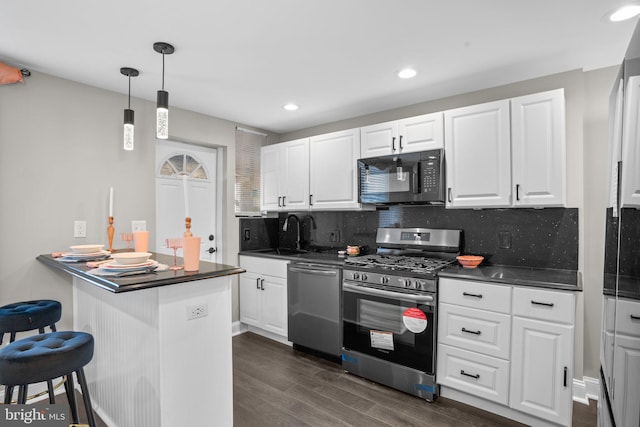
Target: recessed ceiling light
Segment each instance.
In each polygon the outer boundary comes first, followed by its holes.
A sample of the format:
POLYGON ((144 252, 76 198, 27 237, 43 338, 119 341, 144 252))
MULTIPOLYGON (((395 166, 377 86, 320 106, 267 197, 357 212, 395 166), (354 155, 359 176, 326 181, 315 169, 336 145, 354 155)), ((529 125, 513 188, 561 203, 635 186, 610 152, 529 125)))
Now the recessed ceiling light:
POLYGON ((609 17, 610 21, 614 22, 618 22, 630 19, 640 14, 640 5, 636 4, 630 4, 621 7, 612 13, 609 17))
POLYGON ((417 73, 414 69, 408 68, 406 68, 398 72, 398 77, 403 79, 407 79, 415 77, 417 73))
POLYGON ((288 111, 293 111, 298 110, 299 106, 297 104, 293 103, 288 103, 284 105, 283 108, 288 111))

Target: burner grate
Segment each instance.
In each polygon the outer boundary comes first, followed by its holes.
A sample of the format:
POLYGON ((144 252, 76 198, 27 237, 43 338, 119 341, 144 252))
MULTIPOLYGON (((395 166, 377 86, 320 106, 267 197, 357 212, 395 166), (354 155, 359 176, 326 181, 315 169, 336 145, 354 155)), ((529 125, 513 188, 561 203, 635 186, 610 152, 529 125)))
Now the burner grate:
POLYGON ((364 268, 371 268, 403 272, 407 272, 423 274, 431 274, 454 262, 455 260, 426 257, 416 256, 403 256, 393 255, 375 254, 349 258, 345 261, 348 266, 364 268))

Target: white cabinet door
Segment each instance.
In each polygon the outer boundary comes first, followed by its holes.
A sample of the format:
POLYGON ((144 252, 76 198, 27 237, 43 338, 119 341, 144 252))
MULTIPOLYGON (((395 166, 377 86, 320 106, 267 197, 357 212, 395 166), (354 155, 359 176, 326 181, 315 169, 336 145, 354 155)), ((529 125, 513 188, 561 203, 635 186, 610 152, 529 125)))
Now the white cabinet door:
POLYGON ((282 154, 281 146, 278 144, 261 147, 261 211, 276 211, 281 209, 281 202, 282 192, 280 186, 281 152, 282 154))
POLYGON ((398 147, 400 151, 404 153, 424 151, 444 148, 444 137, 443 116, 443 112, 438 112, 409 118, 398 121, 398 147))
POLYGON ((621 335, 616 335, 615 339, 614 360, 614 384, 612 402, 614 417, 617 426, 630 427, 639 425, 640 417, 640 405, 638 400, 640 396, 640 382, 636 380, 640 377, 640 338, 621 335))
POLYGON ((262 312, 262 328, 266 330, 286 337, 288 333, 287 320, 287 282, 286 278, 280 278, 268 276, 264 276, 264 280, 261 284, 262 312))
POLYGON ((570 425, 571 417, 573 367, 573 326, 557 324, 513 316, 510 403, 511 408, 563 425, 570 425))
POLYGON ((239 289, 240 311, 240 321, 249 325, 261 327, 261 321, 262 317, 261 312, 261 296, 260 283, 261 277, 257 274, 250 272, 245 272, 239 276, 239 289))
POLYGON ((623 121, 622 168, 621 193, 621 207, 640 207, 640 146, 637 142, 640 137, 640 129, 638 125, 638 119, 640 112, 640 76, 629 77, 624 94, 624 117, 623 121))
POLYGON ((465 207, 506 207, 511 205, 511 164, 510 139, 509 100, 493 102, 450 110, 444 113, 445 127, 445 144, 447 160, 447 208, 465 207))
POLYGON ((558 89, 519 97, 511 99, 511 124, 512 172, 512 190, 514 206, 565 206, 566 159, 565 113, 564 90, 558 89))
POLYGON ((282 194, 283 198, 282 203, 283 210, 293 210, 308 209, 309 205, 309 139, 305 138, 300 140, 290 141, 283 144, 283 163, 281 171, 280 184, 280 188, 283 189, 282 194))
POLYGON ((388 155, 396 153, 398 149, 398 125, 396 121, 367 126, 360 129, 361 135, 361 158, 365 158, 388 155))
POLYGON ((357 160, 360 153, 360 129, 355 129, 312 137, 310 141, 310 204, 312 209, 339 209, 356 208, 360 206, 358 202, 357 173, 357 160))

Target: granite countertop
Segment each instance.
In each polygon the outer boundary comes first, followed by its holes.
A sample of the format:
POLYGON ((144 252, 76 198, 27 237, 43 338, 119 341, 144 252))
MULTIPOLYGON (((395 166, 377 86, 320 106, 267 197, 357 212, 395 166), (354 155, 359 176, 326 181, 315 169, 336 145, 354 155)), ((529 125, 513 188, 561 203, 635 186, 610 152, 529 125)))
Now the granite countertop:
POLYGON ((289 261, 308 262, 344 266, 346 255, 338 255, 337 250, 328 250, 320 252, 316 251, 298 251, 287 249, 261 249, 244 251, 240 251, 239 255, 291 260, 289 261))
POLYGON ((582 280, 579 272, 574 270, 568 270, 522 267, 499 265, 481 266, 474 268, 464 268, 460 266, 454 266, 448 267, 439 272, 439 277, 445 277, 469 280, 475 280, 488 282, 524 286, 528 286, 560 290, 575 291, 582 291, 582 280))
MULTIPOLYGON (((131 291, 161 286, 173 285, 193 281, 243 273, 245 270, 239 267, 201 261, 200 262, 198 271, 188 272, 181 270, 167 270, 118 278, 113 276, 98 276, 87 273, 91 268, 87 267, 85 262, 69 263, 58 261, 49 254, 38 255, 37 260, 50 267, 64 271, 106 290, 116 293, 131 291)), ((173 265, 173 256, 156 253, 152 253, 152 259, 164 264, 173 265)), ((179 258, 179 265, 183 261, 179 258)))

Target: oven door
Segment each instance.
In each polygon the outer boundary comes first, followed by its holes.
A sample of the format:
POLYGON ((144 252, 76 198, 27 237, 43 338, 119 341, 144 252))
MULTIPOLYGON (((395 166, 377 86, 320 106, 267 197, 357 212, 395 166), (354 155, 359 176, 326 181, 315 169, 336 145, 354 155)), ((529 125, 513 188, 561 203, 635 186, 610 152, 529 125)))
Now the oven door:
POLYGON ((431 374, 435 374, 435 354, 436 302, 433 296, 402 293, 362 285, 361 283, 343 280, 343 345, 345 349, 359 352, 400 365, 410 367, 431 374))

